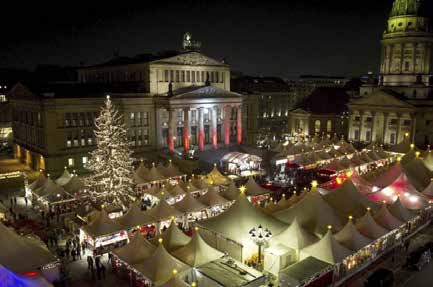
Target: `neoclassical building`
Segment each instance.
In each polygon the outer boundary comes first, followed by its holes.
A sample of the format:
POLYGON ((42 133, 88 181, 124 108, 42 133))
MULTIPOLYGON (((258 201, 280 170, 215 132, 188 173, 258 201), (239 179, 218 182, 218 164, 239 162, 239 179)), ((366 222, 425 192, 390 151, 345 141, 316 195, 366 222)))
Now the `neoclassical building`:
POLYGON ((136 157, 144 157, 150 152, 166 150, 173 152, 187 151, 193 147, 197 150, 212 149, 223 147, 233 144, 241 144, 243 140, 243 122, 248 114, 242 110, 242 95, 230 91, 230 67, 225 63, 206 56, 196 50, 188 48, 188 43, 181 52, 162 53, 157 55, 140 55, 132 58, 118 57, 106 63, 78 68, 78 83, 51 84, 36 86, 28 86, 18 83, 10 92, 11 104, 13 108, 13 126, 15 149, 15 155, 34 169, 42 168, 53 174, 60 174, 66 165, 81 172, 85 171, 89 151, 94 148, 96 143, 93 133, 93 123, 106 95, 110 95, 114 103, 123 115, 128 131, 128 136, 136 157))
POLYGON ((432 4, 424 0, 395 0, 383 35, 379 85, 366 85, 361 88, 361 98, 352 100, 348 105, 350 114, 349 127, 349 139, 367 143, 372 141, 389 145, 399 144, 405 134, 409 133, 416 144, 421 147, 433 143, 433 78, 432 74, 433 60, 432 54, 433 48, 433 27, 431 19, 432 11, 432 4))

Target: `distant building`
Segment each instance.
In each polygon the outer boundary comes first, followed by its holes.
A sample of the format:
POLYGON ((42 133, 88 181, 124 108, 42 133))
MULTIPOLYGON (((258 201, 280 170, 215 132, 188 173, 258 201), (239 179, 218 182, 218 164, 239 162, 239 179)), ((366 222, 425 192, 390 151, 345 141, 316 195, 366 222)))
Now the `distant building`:
POLYGON ((321 87, 316 89, 299 104, 296 109, 291 111, 289 117, 289 122, 288 126, 289 132, 292 136, 309 137, 316 135, 322 136, 325 135, 333 136, 334 134, 347 137, 347 132, 348 128, 347 123, 347 105, 350 99, 350 97, 344 88, 334 87, 321 87))
POLYGON ((10 93, 13 110, 13 129, 15 141, 15 154, 34 169, 42 168, 53 174, 61 173, 65 165, 84 173, 89 154, 96 144, 93 132, 94 120, 97 116, 106 94, 110 94, 114 103, 123 115, 128 131, 128 136, 137 158, 149 152, 165 150, 172 152, 188 151, 193 147, 198 150, 213 149, 243 142, 242 122, 247 116, 242 109, 242 95, 230 91, 230 66, 197 52, 200 44, 191 40, 190 35, 184 38, 183 45, 186 51, 161 53, 157 55, 140 55, 132 58, 126 57, 117 57, 109 62, 97 65, 78 68, 78 83, 59 83, 42 86, 17 84, 10 93))
POLYGON ((288 112, 294 107, 294 102, 289 85, 282 79, 275 77, 259 77, 241 76, 243 77, 232 78, 231 83, 232 90, 243 95, 243 107, 247 114, 246 121, 244 129, 246 133, 246 143, 251 144, 256 144, 257 136, 262 130, 268 132, 271 136, 280 137, 282 133, 286 132, 288 112))
POLYGON ((389 145, 394 145, 403 139, 404 134, 409 133, 414 141, 419 146, 426 146, 433 142, 433 78, 432 74, 433 60, 432 54, 433 50, 433 23, 431 22, 432 8, 430 1, 410 0, 395 0, 383 35, 379 84, 369 83, 360 88, 362 98, 353 100, 348 105, 350 113, 349 136, 351 140, 368 143, 373 141, 389 145))
POLYGON ((0 83, 0 146, 9 145, 12 143, 12 113, 8 99, 7 95, 9 87, 5 84, 0 83))

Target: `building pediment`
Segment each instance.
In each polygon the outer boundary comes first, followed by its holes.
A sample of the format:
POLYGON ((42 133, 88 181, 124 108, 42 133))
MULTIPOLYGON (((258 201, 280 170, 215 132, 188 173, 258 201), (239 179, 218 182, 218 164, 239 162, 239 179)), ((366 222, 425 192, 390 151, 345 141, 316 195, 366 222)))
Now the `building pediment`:
POLYGON ((412 109, 415 107, 398 98, 391 93, 383 90, 378 90, 370 94, 361 98, 350 101, 349 106, 365 106, 385 108, 399 108, 412 109))
POLYGON ((10 99, 33 100, 38 99, 38 96, 32 93, 27 87, 20 83, 18 83, 9 91, 8 96, 10 99))
POLYGON ((170 97, 170 101, 174 100, 189 99, 225 99, 229 98, 234 99, 241 99, 242 95, 232 92, 213 86, 195 86, 178 89, 173 91, 173 95, 169 96, 170 97))
POLYGON ((290 112, 292 114, 300 114, 309 115, 310 113, 305 110, 301 108, 298 108, 290 112))
POLYGON ((202 54, 198 52, 189 52, 181 54, 175 56, 162 59, 150 62, 152 63, 150 64, 173 64, 192 65, 196 65, 200 66, 201 65, 205 66, 207 65, 216 66, 214 65, 222 66, 226 66, 226 64, 211 58, 202 54))

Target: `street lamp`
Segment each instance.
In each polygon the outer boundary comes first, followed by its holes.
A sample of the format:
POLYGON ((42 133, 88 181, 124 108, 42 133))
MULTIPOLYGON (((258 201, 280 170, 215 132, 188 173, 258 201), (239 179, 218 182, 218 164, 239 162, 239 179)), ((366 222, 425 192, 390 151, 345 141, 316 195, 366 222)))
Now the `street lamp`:
POLYGON ((270 239, 272 235, 271 231, 268 229, 263 229, 262 225, 259 225, 258 228, 252 228, 249 232, 250 235, 252 240, 258 247, 258 268, 260 269, 261 264, 261 260, 262 246, 264 246, 270 239))

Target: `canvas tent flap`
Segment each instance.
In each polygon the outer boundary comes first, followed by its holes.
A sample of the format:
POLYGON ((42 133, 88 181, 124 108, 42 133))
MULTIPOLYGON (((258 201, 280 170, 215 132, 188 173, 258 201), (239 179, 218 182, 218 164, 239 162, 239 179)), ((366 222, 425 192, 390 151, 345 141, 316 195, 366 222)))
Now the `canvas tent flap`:
POLYGON ((383 204, 379 211, 374 215, 374 218, 377 223, 386 228, 390 230, 395 229, 399 227, 404 224, 404 223, 392 215, 389 211, 386 206, 386 204, 383 204))
POLYGON ((169 205, 165 200, 161 199, 157 205, 149 210, 148 210, 147 214, 149 215, 157 221, 162 221, 171 219, 173 217, 179 217, 183 215, 182 212, 181 212, 172 206, 169 205))
POLYGON ((356 227, 360 232, 362 234, 372 239, 377 239, 383 236, 389 232, 387 229, 379 225, 373 218, 370 213, 371 212, 366 212, 366 214, 361 218, 357 220, 355 225, 356 227))
POLYGON ((312 256, 322 261, 326 262, 330 264, 334 264, 342 262, 346 257, 350 256, 353 252, 342 245, 335 239, 330 229, 323 238, 316 243, 309 246, 305 248, 301 251, 301 260, 306 258, 312 256))
POLYGON ((185 264, 173 256, 169 254, 162 244, 160 244, 152 255, 141 262, 132 266, 132 267, 144 275, 143 276, 152 281, 154 285, 159 286, 166 282, 171 278, 173 270, 176 269, 179 273, 190 268, 185 264))
POLYGON ((191 193, 186 193, 182 200, 174 204, 174 207, 178 210, 184 212, 184 213, 197 212, 201 211, 207 208, 206 206, 193 197, 191 193))
POLYGON ((196 267, 218 259, 224 256, 224 253, 221 252, 207 244, 200 235, 198 230, 193 236, 189 243, 173 252, 174 256, 182 261, 192 267, 196 267))
POLYGON ((30 185, 29 183, 28 189, 32 190, 33 191, 43 186, 45 183, 47 179, 43 173, 41 172, 40 172, 38 177, 37 177, 35 181, 33 181, 30 185))
POLYGON ((130 265, 133 265, 141 262, 152 255, 156 248, 155 246, 148 241, 138 232, 130 241, 128 244, 114 250, 113 249, 113 253, 120 259, 130 265))
POLYGON ((233 201, 231 200, 236 200, 239 196, 240 192, 233 181, 231 182, 230 182, 229 186, 223 189, 219 194, 228 200, 233 201))
POLYGON ((299 250, 314 243, 318 241, 318 238, 304 230, 299 224, 296 218, 295 218, 291 225, 279 234, 271 238, 271 243, 279 243, 286 246, 296 250, 299 250))
POLYGON ((334 235, 335 239, 338 241, 347 248, 354 251, 357 251, 361 249, 371 243, 371 239, 361 234, 356 228, 352 220, 349 220, 343 228, 343 229, 334 235))
POLYGON ((254 179, 252 178, 254 177, 249 177, 249 178, 246 185, 246 194, 249 196, 257 196, 266 194, 270 193, 270 191, 258 185, 254 179))
POLYGON ((72 176, 69 172, 66 167, 65 167, 64 171, 60 177, 55 180, 57 181, 55 181, 58 185, 63 186, 69 182, 71 180, 72 176))
POLYGON ((100 211, 96 211, 90 222, 86 225, 82 227, 83 231, 87 234, 95 238, 116 233, 124 230, 124 227, 119 223, 109 218, 105 210, 100 211))
POLYGON ((410 210, 403 206, 399 198, 391 205, 390 204, 389 210, 392 215, 404 222, 408 221, 415 217, 415 214, 410 211, 410 210))
POLYGON ((151 244, 158 245, 159 243, 159 239, 162 239, 162 244, 164 245, 165 249, 171 252, 187 244, 188 244, 191 239, 179 229, 174 221, 172 221, 170 225, 161 235, 150 240, 151 244))
POLYGON ((155 219, 149 215, 145 212, 140 209, 139 203, 134 203, 124 215, 120 217, 115 219, 115 220, 123 226, 128 229, 133 228, 139 226, 151 224, 155 222, 155 219))
POLYGON ((211 189, 212 190, 209 190, 202 196, 198 198, 199 201, 204 204, 208 206, 216 206, 223 205, 229 202, 228 201, 228 200, 223 197, 215 190, 211 189))

